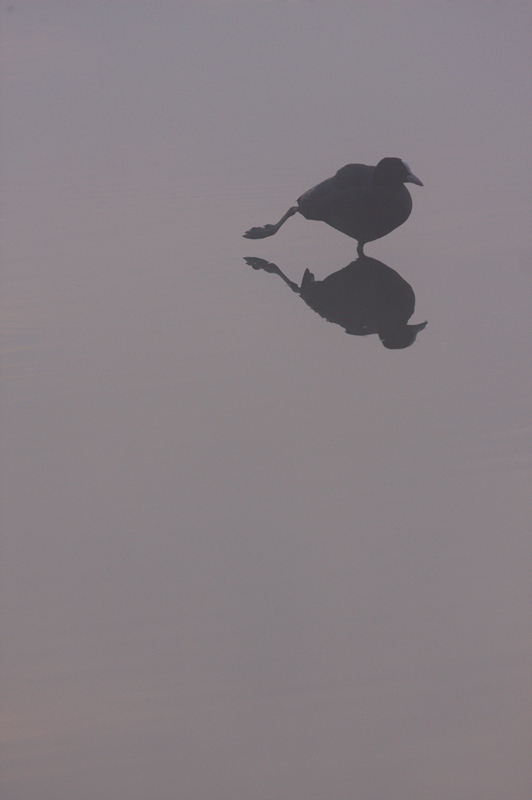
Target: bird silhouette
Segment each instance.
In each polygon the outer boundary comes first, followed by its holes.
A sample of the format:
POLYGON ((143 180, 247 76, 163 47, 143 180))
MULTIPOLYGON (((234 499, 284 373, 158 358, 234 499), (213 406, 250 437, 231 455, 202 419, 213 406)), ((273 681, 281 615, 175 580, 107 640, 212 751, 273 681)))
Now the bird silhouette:
POLYGON ((252 228, 244 234, 244 238, 255 239, 265 238, 275 234, 286 220, 298 212, 306 219, 322 221, 358 241, 357 254, 364 255, 364 245, 386 235, 406 221, 412 211, 412 198, 404 183, 413 183, 423 187, 422 182, 412 173, 407 163, 398 158, 384 158, 375 167, 359 164, 349 164, 343 167, 332 177, 318 184, 300 196, 296 205, 291 207, 277 223, 252 228))

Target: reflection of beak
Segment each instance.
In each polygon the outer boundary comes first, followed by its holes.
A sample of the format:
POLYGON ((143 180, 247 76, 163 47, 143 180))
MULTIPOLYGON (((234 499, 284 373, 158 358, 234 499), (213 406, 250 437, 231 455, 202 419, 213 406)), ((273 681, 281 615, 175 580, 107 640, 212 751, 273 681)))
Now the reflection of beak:
POLYGON ((413 174, 409 173, 404 182, 408 182, 416 184, 416 185, 423 186, 423 185, 422 181, 413 174))
POLYGON ((383 346, 389 349, 404 349, 411 346, 416 339, 418 333, 426 327, 427 322, 423 322, 415 325, 403 325, 399 324, 386 330, 379 330, 378 334, 383 346))
POLYGON ((427 321, 425 321, 425 322, 413 325, 408 325, 409 329, 415 332, 416 334, 422 330, 427 326, 427 321))

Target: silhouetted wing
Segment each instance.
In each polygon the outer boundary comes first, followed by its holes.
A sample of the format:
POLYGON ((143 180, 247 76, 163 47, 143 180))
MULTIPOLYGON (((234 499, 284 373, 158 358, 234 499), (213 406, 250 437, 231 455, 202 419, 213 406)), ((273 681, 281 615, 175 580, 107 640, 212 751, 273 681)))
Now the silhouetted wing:
POLYGON ((349 188, 361 188, 371 185, 374 171, 374 167, 360 164, 348 164, 340 169, 334 176, 318 184, 310 189, 298 198, 298 203, 300 207, 309 203, 315 203, 332 194, 343 191, 349 188))

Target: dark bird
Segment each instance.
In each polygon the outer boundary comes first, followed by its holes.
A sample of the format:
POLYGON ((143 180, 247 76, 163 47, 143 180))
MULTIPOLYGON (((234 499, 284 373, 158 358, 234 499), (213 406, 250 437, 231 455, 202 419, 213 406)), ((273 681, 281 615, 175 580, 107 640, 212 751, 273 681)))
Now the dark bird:
POLYGON ((278 275, 304 300, 306 304, 327 321, 340 325, 348 334, 362 336, 377 334, 385 347, 389 349, 403 349, 413 344, 418 333, 426 327, 427 323, 407 324, 415 309, 415 295, 413 289, 397 272, 381 262, 363 255, 349 265, 318 282, 307 268, 300 287, 288 278, 277 265, 256 257, 248 257, 244 259, 254 270, 261 270, 278 275))
POLYGON ((422 182, 412 173, 407 163, 398 158, 384 158, 375 167, 359 164, 349 164, 340 169, 334 176, 318 184, 299 197, 296 206, 292 206, 277 223, 252 228, 244 234, 244 238, 257 239, 273 236, 288 218, 299 212, 307 219, 322 221, 358 241, 357 253, 363 255, 364 244, 386 235, 406 221, 412 211, 412 198, 404 183, 413 183, 423 187, 422 182))

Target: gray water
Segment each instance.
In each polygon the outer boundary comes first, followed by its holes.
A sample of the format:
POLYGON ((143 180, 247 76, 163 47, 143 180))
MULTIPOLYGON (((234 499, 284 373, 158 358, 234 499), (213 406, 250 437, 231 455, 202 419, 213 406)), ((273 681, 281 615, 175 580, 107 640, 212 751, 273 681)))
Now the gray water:
POLYGON ((3 800, 529 800, 532 792, 530 514, 531 418, 531 6, 525 2, 195 2, 16 0, 1 7, 3 50, 3 509, 3 800), (251 269, 243 257, 265 258, 299 285, 307 267, 319 281, 356 260, 356 242, 322 223, 292 217, 274 238, 251 242, 240 236, 249 227, 276 221, 301 193, 351 161, 375 165, 384 155, 404 158, 425 187, 411 186, 414 210, 404 225, 365 251, 400 274, 417 295, 412 322, 429 322, 409 349, 385 350, 377 335, 353 336, 317 315, 275 275, 251 269))

